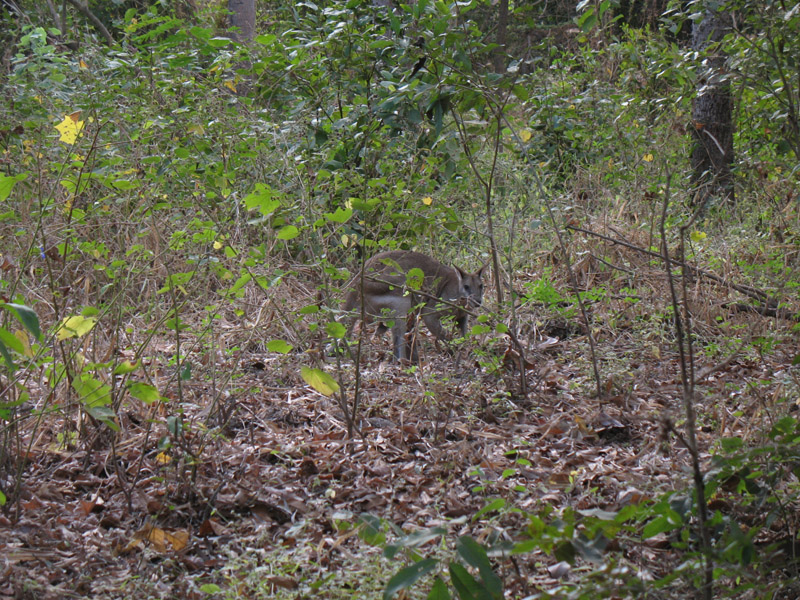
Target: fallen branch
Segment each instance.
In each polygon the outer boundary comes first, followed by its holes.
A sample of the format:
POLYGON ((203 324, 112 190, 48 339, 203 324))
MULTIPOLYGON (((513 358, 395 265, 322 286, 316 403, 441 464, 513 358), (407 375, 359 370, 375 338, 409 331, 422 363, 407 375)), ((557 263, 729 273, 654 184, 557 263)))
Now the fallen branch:
MULTIPOLYGON (((741 293, 763 304, 763 306, 758 307, 742 304, 732 305, 738 310, 746 310, 766 316, 796 321, 800 321, 800 314, 790 312, 779 308, 780 301, 760 289, 745 285, 730 282, 718 275, 672 257, 671 263, 689 271, 692 275, 700 276, 741 293)), ((567 229, 587 234, 658 259, 664 259, 662 254, 636 245, 621 239, 608 236, 597 232, 572 225, 566 225, 567 229)))

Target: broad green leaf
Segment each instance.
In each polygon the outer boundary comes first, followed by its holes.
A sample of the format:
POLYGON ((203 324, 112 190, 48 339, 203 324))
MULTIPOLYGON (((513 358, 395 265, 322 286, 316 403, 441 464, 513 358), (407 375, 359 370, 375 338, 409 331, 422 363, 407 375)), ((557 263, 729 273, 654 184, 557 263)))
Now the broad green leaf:
POLYGON ((384 544, 386 537, 382 528, 382 522, 379 518, 369 514, 363 514, 358 519, 360 526, 358 534, 360 539, 372 546, 380 546, 384 544))
POLYGON ((480 594, 480 587, 472 575, 460 564, 456 562, 451 562, 449 568, 451 581, 457 592, 458 596, 461 600, 482 600, 480 594))
POLYGON ((345 337, 347 329, 344 325, 338 322, 330 322, 326 324, 326 331, 328 335, 332 338, 337 339, 341 339, 345 337))
POLYGON ((280 229, 276 237, 281 240, 289 240, 293 239, 299 235, 299 229, 295 226, 289 225, 280 229))
POLYGON ((384 555, 390 559, 394 557, 398 551, 408 549, 414 549, 419 547, 446 534, 446 530, 441 527, 434 527, 426 529, 417 530, 389 545, 384 549, 384 555))
MULTIPOLYGON (((22 330, 18 330, 17 334, 12 333, 4 328, 0 327, 0 342, 4 343, 9 349, 23 356, 27 356, 26 350, 26 346, 18 336, 18 335, 27 336, 22 330)), ((29 347, 27 349, 29 352, 29 347)))
POLYGON ((84 317, 79 314, 63 319, 56 333, 56 337, 60 341, 73 337, 78 338, 82 337, 91 331, 98 320, 94 317, 84 317))
POLYGON ((414 290, 421 290, 424 280, 424 272, 419 268, 412 268, 407 272, 406 277, 406 283, 408 287, 414 290))
POLYGON ((475 568, 479 571, 483 584, 492 597, 499 599, 503 597, 502 588, 502 583, 500 579, 493 571, 484 547, 468 536, 462 536, 457 540, 456 547, 458 553, 466 563, 475 568))
POLYGON ((342 224, 349 220, 353 214, 353 210, 350 208, 337 208, 335 212, 331 213, 325 213, 325 217, 330 221, 342 224))
POLYGON ((439 562, 431 558, 426 558, 401 570, 390 579, 384 591, 383 596, 384 600, 389 600, 395 596, 401 590, 410 588, 415 583, 422 577, 434 570, 439 562))
POLYGON ((130 373, 136 370, 140 365, 139 361, 134 363, 126 360, 118 364, 115 368, 113 372, 117 375, 122 375, 130 373))
POLYGON ((493 512, 501 509, 506 506, 506 501, 502 498, 498 498, 487 504, 471 518, 473 521, 477 520, 481 516, 489 512, 493 512))
POLYGON ((110 397, 111 386, 103 383, 90 375, 85 373, 80 375, 73 380, 73 386, 78 394, 81 402, 86 406, 105 406, 111 403, 111 395, 110 397))
POLYGON ((577 552, 571 541, 567 540, 557 544, 554 548, 553 552, 556 559, 560 561, 564 561, 574 566, 577 552))
POLYGON ((646 540, 653 537, 658 534, 670 531, 676 528, 676 524, 673 523, 665 517, 658 517, 646 525, 642 531, 642 539, 646 540))
POLYGON ((8 350, 1 338, 0 341, 0 354, 4 359, 7 365, 8 371, 12 373, 16 370, 16 366, 11 355, 8 350))
POLYGON ((0 202, 1 202, 7 199, 16 183, 27 178, 26 172, 15 176, 7 176, 0 173, 0 202))
POLYGON ((581 15, 577 19, 577 24, 585 34, 590 31, 597 25, 598 21, 596 13, 594 9, 590 7, 581 15))
POLYGON ((151 385, 139 382, 133 382, 128 386, 128 390, 131 395, 132 396, 147 404, 151 404, 163 399, 156 388, 151 385))
POLYGON ((450 595, 447 586, 442 578, 438 576, 436 576, 434 583, 427 597, 427 600, 450 600, 450 595))
POLYGON ((249 210, 257 210, 265 217, 271 215, 280 205, 280 201, 274 198, 275 194, 274 190, 266 184, 256 184, 256 190, 244 198, 245 207, 249 210))
POLYGON ((293 348, 293 346, 285 341, 280 339, 275 339, 277 340, 272 340, 267 343, 267 350, 271 352, 275 352, 283 354, 289 353, 293 348))
POLYGON ((110 392, 111 386, 103 383, 88 374, 82 374, 73 380, 73 385, 86 412, 96 419, 104 423, 116 431, 119 431, 119 427, 114 420, 116 416, 113 409, 110 405, 112 401, 110 392))
POLYGON ((301 375, 308 385, 309 385, 318 392, 324 395, 329 396, 339 391, 339 385, 330 375, 319 369, 302 366, 301 371, 301 375))
POLYGON ((42 336, 37 314, 30 308, 24 305, 11 303, 0 303, 0 307, 7 307, 17 318, 34 336, 38 340, 40 340, 42 336))

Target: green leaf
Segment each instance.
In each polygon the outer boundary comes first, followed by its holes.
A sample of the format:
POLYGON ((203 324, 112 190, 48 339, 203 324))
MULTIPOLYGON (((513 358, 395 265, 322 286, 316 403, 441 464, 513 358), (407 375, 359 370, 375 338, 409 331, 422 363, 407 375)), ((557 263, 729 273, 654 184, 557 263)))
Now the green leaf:
POLYGON ((210 594, 216 594, 221 592, 222 588, 216 584, 211 583, 207 583, 200 586, 200 590, 205 593, 210 594))
POLYGON ((118 364, 115 368, 113 372, 116 375, 124 375, 132 372, 136 370, 140 365, 139 361, 134 363, 126 360, 118 364))
POLYGON ((353 214, 353 210, 350 208, 337 208, 334 213, 324 213, 325 217, 330 221, 337 223, 342 224, 349 220, 353 214))
POLYGON ((296 226, 290 225, 282 228, 277 234, 277 238, 281 240, 289 240, 293 239, 299 235, 299 230, 296 226))
POLYGON ((502 509, 506 506, 506 501, 502 498, 498 498, 487 504, 471 518, 474 521, 480 518, 484 514, 502 509))
POLYGON ((456 562, 450 562, 449 569, 451 581, 457 592, 460 600, 482 600, 480 593, 480 588, 477 582, 467 570, 460 564, 456 562))
POLYGON ((484 547, 468 536, 462 536, 457 540, 456 547, 458 553, 466 563, 475 568, 479 571, 482 581, 486 589, 492 597, 500 599, 503 595, 502 588, 502 583, 500 579, 493 571, 484 547))
POLYGON ((670 519, 662 516, 654 519, 643 528, 642 535, 642 539, 646 540, 659 534, 670 531, 676 528, 677 524, 673 523, 670 519))
POLYGON ((330 322, 326 324, 326 331, 328 335, 332 338, 337 339, 341 339, 345 337, 347 329, 344 325, 338 322, 330 322))
POLYGON ((404 589, 408 589, 422 577, 434 570, 439 562, 431 558, 426 558, 403 569, 394 575, 390 580, 387 585, 383 595, 384 600, 390 600, 398 592, 404 589))
POLYGON ((188 360, 184 362, 180 372, 179 376, 182 381, 187 381, 191 380, 192 376, 192 363, 188 360))
POLYGON ((576 550, 571 541, 564 541, 557 544, 554 549, 554 555, 557 560, 566 562, 571 565, 575 565, 576 550))
POLYGON ((293 349, 292 345, 280 339, 270 340, 267 344, 267 350, 271 352, 275 352, 283 354, 287 354, 293 349))
POLYGON ((131 395, 132 396, 149 405, 163 399, 156 388, 151 385, 139 382, 133 382, 128 386, 128 390, 131 395))
POLYGON ((384 555, 390 559, 394 557, 399 550, 410 549, 415 549, 425 544, 446 534, 446 530, 441 527, 433 527, 433 528, 418 530, 398 540, 394 543, 386 546, 384 550, 384 555))
MULTIPOLYGON (((21 355, 26 355, 26 348, 22 341, 14 334, 4 328, 0 327, 0 342, 2 342, 13 351, 21 355)), ((19 335, 27 337, 27 334, 18 330, 19 335)))
POLYGON ((512 89, 513 94, 521 101, 526 101, 529 97, 529 92, 527 87, 522 85, 514 85, 512 89))
POLYGON ((13 373, 16 369, 16 367, 12 357, 2 339, 0 339, 0 353, 3 357, 6 362, 9 372, 13 373))
POLYGON ((30 308, 24 305, 9 303, 0 303, 0 307, 7 307, 17 318, 34 336, 37 340, 41 340, 42 335, 37 314, 30 308))
POLYGON ((111 406, 111 386, 103 383, 88 374, 82 374, 73 380, 73 385, 86 412, 94 418, 104 423, 115 431, 121 430, 115 422, 116 416, 111 406))
POLYGON ((339 391, 339 384, 328 374, 319 369, 302 366, 301 369, 301 375, 308 385, 323 395, 330 396, 339 391))
POLYGON ((244 198, 245 207, 249 210, 257 210, 265 217, 271 215, 280 205, 280 201, 274 198, 275 194, 274 190, 266 184, 260 183, 256 185, 256 190, 244 198))
POLYGON ((590 7, 582 14, 577 18, 577 24, 585 34, 590 31, 597 25, 598 21, 596 13, 593 7, 590 7))
POLYGON ((7 176, 0 174, 0 202, 6 200, 10 194, 16 182, 21 181, 27 178, 27 173, 23 173, 15 176, 7 176))
POLYGON ((380 546, 385 543, 386 537, 383 531, 382 523, 381 519, 369 514, 364 514, 359 517, 358 521, 360 526, 358 534, 360 539, 372 546, 380 546))
POLYGON ((421 290, 424 280, 424 272, 419 268, 412 268, 407 272, 406 277, 406 283, 408 287, 414 290, 421 290))
POLYGON ((437 576, 434 581, 434 583, 427 597, 427 600, 450 600, 450 595, 447 586, 441 577, 437 576))

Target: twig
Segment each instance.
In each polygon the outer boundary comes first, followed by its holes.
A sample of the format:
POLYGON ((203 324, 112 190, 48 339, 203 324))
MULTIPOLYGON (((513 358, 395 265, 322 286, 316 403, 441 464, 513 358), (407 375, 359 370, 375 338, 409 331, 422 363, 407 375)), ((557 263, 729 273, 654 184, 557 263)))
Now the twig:
POLYGON ((82 4, 77 0, 66 0, 75 8, 88 19, 89 19, 102 35, 109 46, 113 46, 115 42, 113 37, 108 30, 100 20, 87 6, 82 4))
MULTIPOLYGON (((750 286, 728 282, 719 275, 692 265, 670 256, 670 262, 675 265, 687 270, 694 276, 701 276, 711 280, 723 286, 730 288, 765 304, 764 311, 766 316, 773 316, 795 320, 800 320, 799 316, 793 313, 783 313, 776 308, 779 304, 778 300, 762 290, 750 286), (774 314, 768 313, 774 310, 774 314)), ((620 245, 655 258, 664 259, 664 254, 650 250, 620 239, 611 237, 591 230, 567 224, 566 228, 578 232, 597 237, 614 244, 620 245)))

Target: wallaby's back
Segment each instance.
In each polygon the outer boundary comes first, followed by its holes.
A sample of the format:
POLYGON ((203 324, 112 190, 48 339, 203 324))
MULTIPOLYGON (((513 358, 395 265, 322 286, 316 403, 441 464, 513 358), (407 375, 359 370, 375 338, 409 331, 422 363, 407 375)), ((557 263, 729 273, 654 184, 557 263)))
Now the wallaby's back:
MULTIPOLYGON (((395 359, 406 358, 405 345, 406 319, 412 308, 421 305, 421 315, 429 329, 439 340, 447 339, 441 324, 441 317, 447 314, 453 314, 463 337, 466 332, 468 314, 452 304, 457 302, 475 308, 482 303, 483 286, 482 277, 486 264, 475 274, 469 274, 456 267, 449 267, 422 253, 402 250, 380 252, 365 263, 363 271, 356 274, 347 285, 348 293, 342 310, 351 312, 360 305, 367 320, 392 321, 395 359), (410 290, 406 284, 407 273, 414 268, 420 269, 425 274, 419 290, 410 290)), ((362 316, 359 311, 351 321, 362 316)))

